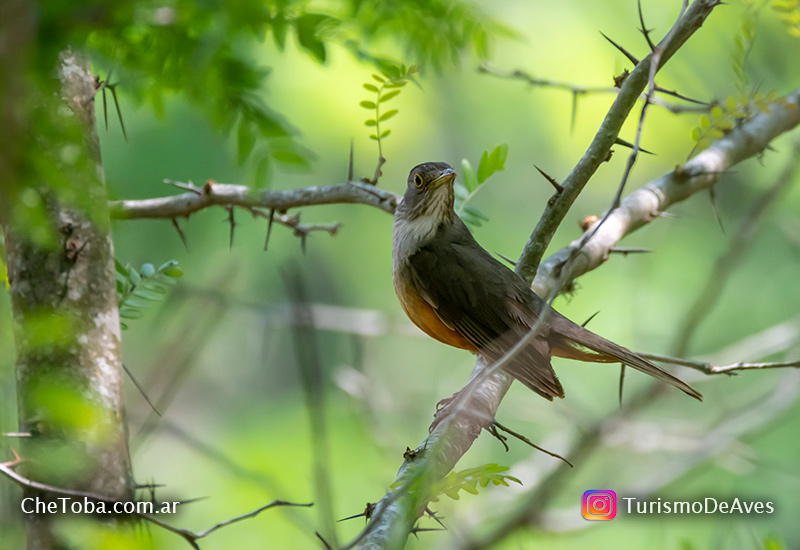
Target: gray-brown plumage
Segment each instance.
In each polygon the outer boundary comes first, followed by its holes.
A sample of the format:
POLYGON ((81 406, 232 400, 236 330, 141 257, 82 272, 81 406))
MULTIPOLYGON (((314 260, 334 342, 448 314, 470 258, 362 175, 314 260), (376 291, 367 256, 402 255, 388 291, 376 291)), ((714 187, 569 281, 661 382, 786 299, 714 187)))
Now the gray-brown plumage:
MULTIPOLYGON (((405 312, 416 325, 430 336, 444 343, 483 355, 490 363, 497 360, 529 331, 547 304, 515 273, 499 262, 481 247, 455 212, 453 186, 455 171, 446 163, 426 163, 414 167, 409 174, 407 190, 396 211, 393 230, 393 277, 395 289, 405 312)), ((628 350, 574 323, 553 310, 548 322, 531 342, 505 366, 505 370, 536 393, 548 399, 565 395, 550 361, 552 355, 592 362, 621 362, 675 386, 695 398, 702 399, 702 395, 682 381, 628 350)))

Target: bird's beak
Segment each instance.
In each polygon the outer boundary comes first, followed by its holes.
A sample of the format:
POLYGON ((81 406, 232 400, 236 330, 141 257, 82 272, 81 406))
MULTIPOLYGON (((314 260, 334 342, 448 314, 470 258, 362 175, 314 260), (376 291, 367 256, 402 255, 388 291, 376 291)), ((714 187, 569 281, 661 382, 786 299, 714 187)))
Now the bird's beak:
POLYGON ((453 182, 456 176, 456 172, 451 168, 448 168, 443 171, 437 179, 432 182, 435 187, 445 184, 449 184, 453 182))

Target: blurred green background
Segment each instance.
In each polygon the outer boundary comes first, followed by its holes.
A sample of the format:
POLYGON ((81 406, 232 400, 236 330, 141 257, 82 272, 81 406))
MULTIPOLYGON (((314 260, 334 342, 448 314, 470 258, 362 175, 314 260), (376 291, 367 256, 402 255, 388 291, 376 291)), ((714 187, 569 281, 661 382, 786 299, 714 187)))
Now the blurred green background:
MULTIPOLYGON (((355 515, 385 494, 408 446, 415 447, 425 436, 436 403, 465 384, 474 358, 421 335, 398 307, 391 281, 391 216, 359 204, 301 208, 303 223, 341 222, 339 234, 313 233, 303 255, 299 239, 284 227, 274 226, 268 252, 263 252, 266 222, 239 211, 232 249, 225 210, 213 207, 180 221, 189 250, 168 221, 116 221, 113 228, 117 260, 135 266, 177 259, 185 273, 167 299, 123 332, 124 361, 163 415, 158 418, 130 382, 127 401, 135 478, 141 483, 161 483, 156 495, 165 500, 207 498, 182 507, 171 523, 197 531, 275 500, 315 501, 312 438, 287 312, 287 292, 281 273, 297 265, 309 298, 328 323, 316 332, 324 376, 335 516, 355 515)), ((639 417, 604 434, 605 445, 577 467, 552 503, 546 525, 514 533, 500 548, 617 549, 762 548, 770 536, 778 548, 797 548, 800 477, 798 381, 796 373, 776 370, 710 378, 685 369, 678 372, 707 396, 701 405, 675 391, 639 417), (744 496, 774 501, 776 512, 768 517, 619 517, 611 522, 584 523, 578 511, 583 490, 609 488, 624 496, 631 486, 688 464, 688 472, 653 495, 668 500, 744 496), (711 429, 755 406, 754 427, 741 439, 720 431, 711 457, 702 457, 711 429), (763 402, 781 403, 781 411, 763 411, 763 402)), ((506 169, 492 177, 471 204, 490 218, 474 235, 487 250, 516 259, 552 191, 533 163, 561 181, 580 158, 611 103, 610 93, 581 97, 574 128, 570 127, 572 95, 478 73, 479 59, 471 54, 437 72, 429 65, 393 102, 400 113, 390 121, 381 187, 402 194, 410 167, 437 159, 458 167, 464 157, 477 166, 482 151, 508 143, 506 169)), ((320 64, 299 48, 292 33, 282 53, 269 41, 247 45, 255 61, 271 67, 264 98, 300 131, 299 142, 315 154, 309 170, 271 169, 268 181, 253 182, 252 172, 237 164, 235 144, 179 95, 168 95, 161 114, 127 96, 125 79, 118 88, 128 141, 113 116, 100 139, 111 198, 141 199, 179 193, 161 180, 258 184, 279 190, 344 181, 353 139, 356 175, 371 177, 378 154, 358 102, 371 97, 362 87, 376 69, 337 44, 328 44, 326 63, 320 64)), ((717 186, 716 205, 726 232, 720 230, 706 193, 674 208, 678 217, 661 219, 625 240, 624 246, 652 248, 655 253, 612 257, 603 267, 579 279, 575 296, 558 298, 557 309, 579 323, 599 310, 589 328, 632 349, 667 354, 685 315, 749 207, 790 160, 792 136, 785 136, 762 156, 735 167, 717 186)), ((482 2, 479 8, 513 32, 490 40, 489 58, 493 66, 584 85, 606 86, 630 64, 597 31, 603 31, 638 56, 646 55, 634 1, 571 0, 567 2, 482 2)), ((773 325, 796 320, 800 306, 800 185, 794 185, 765 219, 752 246, 693 339, 690 355, 711 354, 773 325)), ((567 452, 570 440, 595 419, 617 409, 618 367, 554 360, 568 397, 550 404, 515 384, 500 409, 498 419, 554 452, 567 452)), ((445 498, 434 505, 451 530, 410 537, 409 548, 443 548, 468 527, 500 520, 492 513, 541 480, 558 462, 513 441, 509 452, 485 433, 458 466, 465 469, 492 462, 508 466, 524 487, 492 487, 455 502, 445 498)), ((731 56, 747 7, 737 1, 718 9, 658 76, 659 85, 701 100, 737 94, 731 56)), ((276 509, 208 536, 202 548, 318 548, 319 508, 276 509)), ((800 84, 800 45, 768 4, 757 19, 755 41, 747 61, 748 91, 788 93, 800 84)), ((642 145, 658 154, 640 156, 628 186, 631 190, 683 163, 693 146, 689 131, 698 124, 698 114, 674 114, 654 106, 645 123, 642 145)), ((552 242, 551 252, 581 235, 577 221, 606 209, 621 178, 628 150, 617 147, 614 157, 597 172, 552 242)), ((0 292, 0 432, 16 430, 13 339, 8 292, 0 292)), ((135 541, 99 537, 90 526, 70 531, 77 548, 180 548, 186 544, 173 534, 144 525, 135 541)), ((23 546, 18 489, 5 480, 0 483, 0 548, 23 546)), ((671 27, 679 2, 643 2, 647 23, 659 38, 671 27)), ((726 355, 721 361, 797 358, 798 343, 782 355, 726 355)), ((383 54, 411 64, 400 46, 386 39, 374 46, 383 54)), ((338 524, 340 541, 350 540, 364 524, 360 518, 338 524)), ((633 142, 639 107, 620 135, 633 142)), ((646 382, 637 372, 626 376, 627 392, 646 382)), ((8 440, 0 457, 10 457, 8 440)))

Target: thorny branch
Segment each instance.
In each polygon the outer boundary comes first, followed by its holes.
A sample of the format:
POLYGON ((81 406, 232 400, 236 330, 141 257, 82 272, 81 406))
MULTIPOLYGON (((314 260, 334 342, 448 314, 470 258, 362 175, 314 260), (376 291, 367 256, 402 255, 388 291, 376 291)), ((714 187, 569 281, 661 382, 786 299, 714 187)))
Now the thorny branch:
POLYGON ((707 361, 701 361, 650 353, 638 353, 638 355, 650 360, 688 367, 699 371, 709 375, 724 374, 735 374, 736 371, 747 370, 769 369, 782 368, 800 368, 800 360, 780 362, 737 362, 726 365, 715 365, 707 361))
MULTIPOLYGON (((576 117, 577 98, 595 94, 612 94, 616 95, 620 93, 620 88, 615 86, 595 86, 538 77, 520 69, 512 70, 506 70, 495 67, 488 63, 483 63, 478 68, 479 72, 491 75, 500 78, 523 81, 532 87, 550 88, 567 91, 573 95, 573 108, 571 120, 573 124, 576 117)), ((694 105, 683 105, 667 101, 657 96, 651 98, 651 103, 665 109, 674 114, 708 112, 717 104, 714 102, 704 103, 656 86, 657 91, 689 102, 694 105)), ((639 99, 644 99, 645 94, 641 94, 639 99)))
POLYGON ((656 58, 652 52, 640 62, 621 84, 619 92, 588 149, 572 171, 562 183, 563 192, 554 197, 553 205, 549 203, 526 244, 516 270, 525 281, 532 281, 537 272, 538 265, 554 234, 569 209, 597 169, 606 158, 625 120, 650 79, 651 65, 655 64, 655 71, 661 68, 704 22, 714 8, 719 4, 718 0, 696 0, 686 12, 680 17, 667 37, 657 45, 660 55, 656 58))
MULTIPOLYGON (((309 507, 314 504, 299 504, 280 500, 276 500, 248 513, 221 522, 203 531, 196 533, 186 529, 175 527, 147 514, 136 511, 132 512, 131 515, 154 524, 183 538, 189 543, 192 548, 199 549, 198 540, 207 536, 217 530, 236 522, 254 517, 264 511, 273 507, 284 506, 309 507)), ((0 463, 0 473, 13 481, 22 487, 26 487, 50 494, 76 498, 86 498, 96 502, 100 502, 114 506, 119 501, 99 494, 86 491, 72 490, 41 483, 28 479, 14 471, 11 466, 21 461, 18 456, 12 463, 0 463)))
MULTIPOLYGON (((573 262, 565 263, 574 248, 580 245, 580 239, 549 257, 539 268, 533 288, 541 296, 548 296, 555 288, 598 266, 608 258, 608 253, 625 235, 650 222, 670 206, 716 183, 719 175, 732 166, 764 150, 774 138, 800 124, 798 108, 799 90, 787 97, 783 104, 774 106, 771 112, 757 115, 701 153, 684 166, 632 193, 624 199, 602 227, 583 247, 573 262)), ((446 430, 444 422, 434 429, 426 442, 421 445, 432 458, 418 457, 414 469, 435 468, 436 472, 447 471, 470 446, 485 421, 491 420, 511 381, 504 373, 500 372, 492 376, 475 392, 469 405, 472 414, 460 415, 446 430)), ((377 503, 377 511, 360 543, 360 548, 385 548, 394 523, 410 516, 407 492, 395 491, 377 503)), ((567 457, 571 462, 585 457, 598 442, 602 426, 598 425, 590 429, 567 457)), ((650 394, 637 395, 629 409, 634 410, 660 392, 656 385, 650 394)), ((557 478, 541 488, 537 496, 545 502, 549 493, 558 482, 557 478)), ((407 462, 401 469, 397 479, 402 482, 408 479, 411 467, 407 462)), ((540 508, 530 500, 533 513, 540 508)), ((595 224, 590 224, 586 231, 592 231, 595 224)), ((560 466, 557 471, 566 470, 567 466, 560 466)))
POLYGON ((393 213, 399 197, 393 193, 374 186, 364 184, 360 182, 349 181, 331 185, 282 190, 257 190, 244 185, 225 184, 208 181, 201 189, 190 183, 173 182, 171 179, 164 182, 186 189, 187 192, 180 195, 147 199, 112 201, 110 205, 112 219, 171 219, 188 216, 210 206, 234 206, 248 208, 272 209, 281 214, 293 208, 304 206, 332 204, 363 204, 379 208, 389 213, 393 213))

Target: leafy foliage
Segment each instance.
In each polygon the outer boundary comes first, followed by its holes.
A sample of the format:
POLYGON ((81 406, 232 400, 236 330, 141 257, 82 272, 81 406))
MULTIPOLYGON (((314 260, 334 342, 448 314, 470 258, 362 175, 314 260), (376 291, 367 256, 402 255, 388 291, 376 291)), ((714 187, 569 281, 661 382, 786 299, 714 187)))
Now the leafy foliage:
POLYGON ((471 3, 448 0, 429 0, 422 2, 415 0, 377 1, 349 0, 350 15, 359 23, 361 40, 378 42, 388 35, 400 40, 404 46, 407 57, 413 59, 424 69, 430 65, 437 70, 448 64, 457 62, 460 51, 471 50, 480 60, 488 57, 490 37, 494 35, 512 35, 512 31, 498 23, 471 3))
POLYGON ((508 144, 501 144, 490 151, 484 151, 476 173, 468 159, 462 159, 462 170, 463 184, 457 183, 454 188, 455 196, 455 210, 464 222, 476 227, 480 226, 489 219, 477 210, 466 205, 481 188, 482 184, 495 173, 503 170, 508 152, 508 144))
POLYGON ((737 91, 740 94, 746 94, 749 82, 749 76, 746 70, 746 62, 754 44, 756 36, 757 20, 758 16, 764 3, 757 3, 756 0, 740 0, 743 7, 743 11, 741 19, 740 32, 734 36, 734 45, 731 55, 731 67, 736 77, 737 91))
POLYGON ((460 500, 459 492, 463 490, 474 495, 478 494, 478 486, 485 488, 491 483, 495 485, 509 486, 509 481, 522 485, 521 481, 517 478, 503 473, 510 469, 505 466, 492 463, 475 468, 468 469, 457 472, 453 471, 445 478, 431 487, 432 502, 436 502, 440 496, 444 495, 454 500, 460 500))
POLYGON ((381 128, 381 123, 386 121, 398 114, 398 109, 391 109, 381 112, 382 104, 387 102, 399 95, 403 88, 409 81, 413 81, 418 69, 414 66, 406 67, 405 65, 395 66, 389 65, 379 74, 372 74, 373 81, 362 84, 364 89, 374 94, 374 100, 365 100, 360 102, 360 107, 373 111, 375 115, 364 122, 367 127, 374 128, 374 132, 369 135, 370 139, 377 141, 379 157, 383 159, 382 146, 382 140, 390 135, 391 130, 387 128, 381 128))
POLYGON ((779 101, 775 92, 765 95, 757 93, 751 98, 744 96, 738 98, 728 97, 723 104, 713 107, 709 115, 702 115, 697 126, 692 129, 691 135, 695 144, 689 156, 705 149, 715 141, 730 132, 740 120, 746 120, 758 112, 768 113, 771 106, 779 101))
MULTIPOLYGON (((143 316, 143 310, 163 300, 166 296, 168 286, 175 284, 174 279, 182 276, 183 272, 178 266, 178 261, 172 260, 164 263, 157 269, 150 263, 144 263, 138 271, 129 264, 125 266, 115 260, 119 313, 121 318, 128 319, 137 319, 143 316)), ((125 330, 129 327, 121 321, 121 328, 125 330)))
POLYGON ((774 0, 772 4, 772 8, 779 13, 780 19, 785 23, 788 34, 796 38, 800 38, 800 2, 797 0, 774 0))

